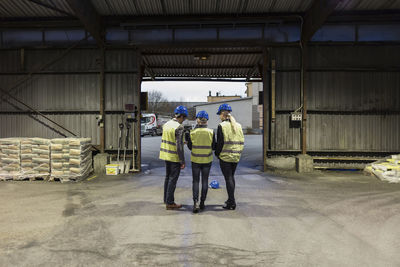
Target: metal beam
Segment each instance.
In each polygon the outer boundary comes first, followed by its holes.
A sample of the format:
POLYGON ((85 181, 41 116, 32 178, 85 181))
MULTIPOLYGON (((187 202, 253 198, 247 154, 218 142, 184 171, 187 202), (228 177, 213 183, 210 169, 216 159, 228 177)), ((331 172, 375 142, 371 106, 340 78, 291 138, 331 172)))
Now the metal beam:
POLYGON ((307 154, 307 96, 306 92, 307 80, 307 70, 306 72, 307 64, 307 54, 308 50, 307 46, 305 46, 300 49, 301 55, 301 79, 300 90, 301 100, 302 114, 301 133, 300 131, 301 137, 301 150, 302 154, 307 154))
MULTIPOLYGON (((166 77, 167 78, 159 77, 155 77, 155 79, 154 80, 148 79, 142 79, 143 82, 164 81, 170 82, 171 81, 177 82, 182 81, 187 81, 206 82, 247 82, 246 79, 238 78, 240 79, 230 79, 221 77, 219 78, 208 78, 190 77, 178 78, 170 77, 172 78, 166 77)), ((263 80, 259 79, 251 79, 250 82, 260 82, 263 80)))
POLYGON ((192 56, 196 54, 204 54, 212 56, 215 55, 262 55, 262 51, 250 51, 252 52, 246 51, 213 51, 215 52, 209 51, 198 51, 178 52, 171 51, 153 52, 149 51, 147 52, 143 52, 142 55, 145 56, 186 56, 184 55, 192 56))
POLYGON ((333 13, 335 9, 342 0, 314 0, 314 1, 310 8, 306 13, 304 17, 304 21, 302 26, 301 37, 301 43, 304 45, 310 40, 315 33, 326 21, 329 16, 333 13))
POLYGON ((101 117, 100 124, 100 149, 101 153, 104 153, 105 149, 106 139, 106 134, 105 127, 106 123, 105 116, 105 68, 106 65, 105 60, 105 48, 101 47, 99 53, 100 51, 100 65, 99 86, 99 91, 100 97, 99 102, 99 109, 101 117))
POLYGON ((66 1, 79 19, 83 24, 85 28, 93 37, 96 41, 99 46, 102 47, 104 46, 104 29, 102 19, 93 6, 90 1, 74 0, 66 0, 66 1))
POLYGON ((268 106, 269 102, 268 101, 269 97, 268 72, 268 62, 269 54, 267 48, 264 48, 263 56, 262 71, 263 93, 263 171, 266 172, 267 170, 267 163, 266 165, 268 149, 269 131, 269 125, 268 106))
MULTIPOLYGON (((188 15, 182 16, 159 16, 155 17, 151 16, 103 16, 103 22, 105 27, 122 26, 160 26, 165 28, 168 25, 205 25, 209 24, 214 25, 238 24, 242 23, 246 24, 250 23, 252 24, 256 23, 262 24, 270 22, 277 23, 300 23, 302 13, 264 13, 266 14, 235 16, 209 16, 188 15)), ((373 10, 371 11, 350 11, 332 12, 325 22, 331 23, 391 23, 400 21, 400 13, 396 10, 373 10)), ((66 27, 79 27, 79 21, 72 17, 34 17, 14 18, 4 17, 0 19, 0 27, 5 28, 43 28, 66 27)), ((78 1, 82 3, 87 1, 78 1)))
POLYGON ((146 66, 147 68, 156 69, 251 69, 255 66, 251 65, 242 65, 244 66, 236 65, 220 65, 222 66, 214 65, 210 65, 212 66, 207 65, 203 65, 193 66, 194 65, 188 66, 175 66, 167 65, 165 66, 146 66))

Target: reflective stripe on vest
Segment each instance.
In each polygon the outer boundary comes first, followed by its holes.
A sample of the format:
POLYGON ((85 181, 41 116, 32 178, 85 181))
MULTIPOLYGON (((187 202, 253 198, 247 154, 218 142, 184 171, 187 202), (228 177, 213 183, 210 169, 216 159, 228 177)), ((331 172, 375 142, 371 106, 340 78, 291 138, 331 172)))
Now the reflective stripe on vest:
POLYGON ((191 161, 197 163, 202 164, 209 163, 213 161, 212 148, 213 134, 213 130, 206 128, 196 128, 190 132, 191 142, 192 140, 192 146, 191 161))
POLYGON ((236 132, 233 132, 230 121, 225 121, 220 123, 222 130, 224 138, 224 145, 221 152, 219 156, 220 159, 227 162, 239 162, 244 146, 244 138, 241 125, 237 123, 236 132))
POLYGON ((176 162, 180 162, 179 157, 177 151, 176 142, 175 131, 180 125, 177 121, 171 120, 164 124, 163 129, 161 144, 160 153, 159 158, 166 161, 176 162))

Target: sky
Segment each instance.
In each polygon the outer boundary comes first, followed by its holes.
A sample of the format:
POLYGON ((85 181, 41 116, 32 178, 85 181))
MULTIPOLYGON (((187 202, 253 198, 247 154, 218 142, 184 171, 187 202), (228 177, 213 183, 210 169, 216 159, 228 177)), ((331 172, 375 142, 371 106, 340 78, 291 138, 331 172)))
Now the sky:
POLYGON ((207 97, 211 89, 212 95, 215 96, 217 91, 224 95, 238 95, 244 97, 245 95, 246 87, 244 82, 212 82, 180 81, 176 82, 164 81, 147 81, 142 83, 142 92, 148 92, 156 90, 161 91, 166 98, 170 101, 198 102, 207 102, 207 97))

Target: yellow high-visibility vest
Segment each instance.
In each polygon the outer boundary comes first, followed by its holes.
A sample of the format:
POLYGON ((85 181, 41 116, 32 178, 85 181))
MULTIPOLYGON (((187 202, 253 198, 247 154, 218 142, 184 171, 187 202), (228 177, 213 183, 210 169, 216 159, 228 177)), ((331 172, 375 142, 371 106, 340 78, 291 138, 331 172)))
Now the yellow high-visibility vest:
POLYGON ((196 163, 203 164, 209 163, 213 161, 212 149, 213 135, 213 131, 212 129, 204 128, 196 128, 190 132, 190 136, 192 143, 191 161, 196 163))
POLYGON ((230 121, 225 121, 220 123, 222 130, 224 138, 224 144, 221 152, 219 156, 220 159, 227 162, 239 162, 244 146, 244 138, 242 129, 241 125, 237 123, 236 133, 234 133, 232 129, 230 121))
POLYGON ((163 130, 161 144, 160 153, 159 158, 166 161, 175 162, 180 162, 180 160, 177 151, 175 132, 176 130, 180 125, 177 121, 173 120, 169 121, 163 125, 163 130))

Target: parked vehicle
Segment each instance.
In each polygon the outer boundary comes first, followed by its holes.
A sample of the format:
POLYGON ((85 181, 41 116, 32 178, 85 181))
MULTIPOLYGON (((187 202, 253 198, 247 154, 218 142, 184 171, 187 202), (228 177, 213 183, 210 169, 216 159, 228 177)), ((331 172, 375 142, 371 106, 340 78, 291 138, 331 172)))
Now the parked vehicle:
POLYGON ((186 120, 181 124, 184 126, 185 130, 190 130, 194 129, 196 125, 196 121, 194 120, 186 120))
POLYGON ((143 113, 141 119, 141 136, 149 135, 154 136, 158 135, 162 135, 162 128, 163 124, 167 122, 170 118, 171 117, 165 116, 157 116, 156 114, 152 113, 143 113))

